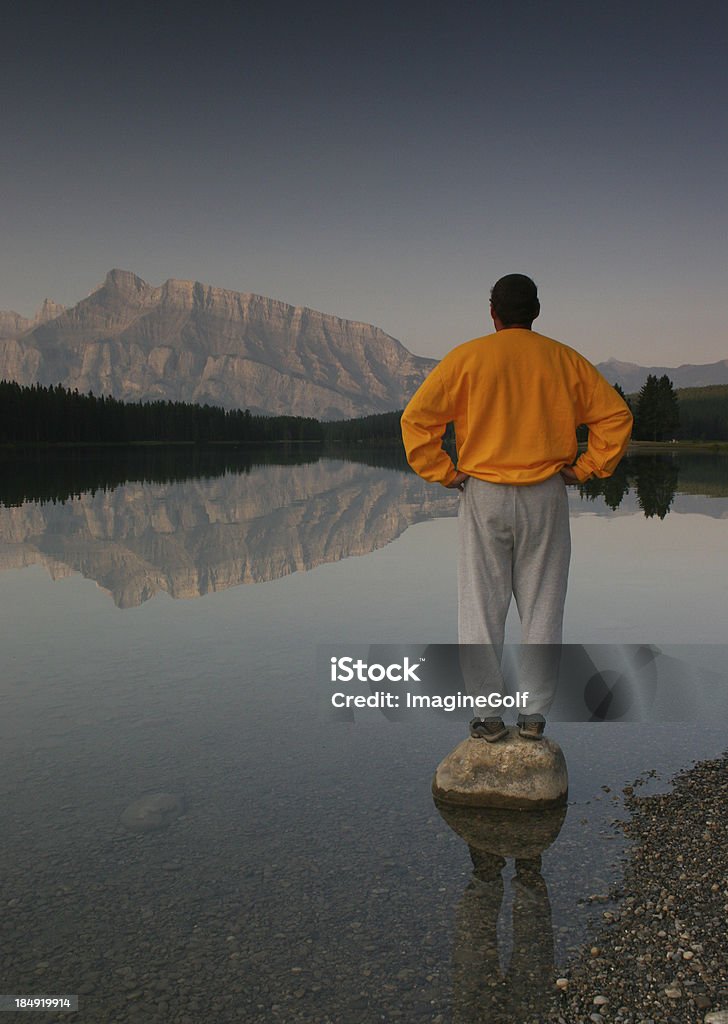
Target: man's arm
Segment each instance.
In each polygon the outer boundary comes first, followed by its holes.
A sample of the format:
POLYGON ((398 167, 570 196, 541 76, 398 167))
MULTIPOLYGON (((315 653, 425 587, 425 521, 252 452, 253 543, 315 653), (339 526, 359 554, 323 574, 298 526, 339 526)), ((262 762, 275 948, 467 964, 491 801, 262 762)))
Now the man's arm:
POLYGON ((583 422, 589 429, 588 448, 577 460, 572 468, 578 482, 583 482, 591 476, 605 478, 611 476, 622 457, 630 440, 633 418, 627 405, 612 385, 594 369, 596 377, 591 395, 583 412, 583 422))
POLYGON ((408 461, 413 470, 427 480, 441 483, 447 487, 459 487, 466 475, 457 473, 450 457, 442 448, 442 438, 447 425, 453 418, 453 412, 439 366, 430 373, 406 407, 401 419, 402 438, 408 461))

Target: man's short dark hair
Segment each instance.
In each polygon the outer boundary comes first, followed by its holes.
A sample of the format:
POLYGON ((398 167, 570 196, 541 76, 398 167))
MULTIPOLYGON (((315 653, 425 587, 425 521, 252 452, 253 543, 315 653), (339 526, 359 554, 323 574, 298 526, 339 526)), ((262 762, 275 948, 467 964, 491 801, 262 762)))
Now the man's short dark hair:
POLYGON ((540 312, 540 305, 537 293, 537 288, 533 280, 523 274, 509 274, 499 279, 491 290, 491 302, 493 310, 504 326, 517 325, 530 325, 540 312))

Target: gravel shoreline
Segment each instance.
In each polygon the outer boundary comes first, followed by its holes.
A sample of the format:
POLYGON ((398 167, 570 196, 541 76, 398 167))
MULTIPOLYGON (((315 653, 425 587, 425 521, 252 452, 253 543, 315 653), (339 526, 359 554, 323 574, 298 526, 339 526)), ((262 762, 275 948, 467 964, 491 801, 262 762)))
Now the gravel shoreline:
MULTIPOLYGON (((632 817, 621 826, 633 843, 621 885, 610 895, 615 902, 595 930, 590 948, 585 948, 558 980, 554 1006, 537 1019, 562 1024, 702 1024, 720 1011, 728 1010, 728 751, 719 758, 702 762, 677 774, 668 793, 645 796, 635 795, 633 787, 625 787, 625 803, 632 817)), ((728 1021, 728 1013, 715 1017, 716 1024, 728 1021)))

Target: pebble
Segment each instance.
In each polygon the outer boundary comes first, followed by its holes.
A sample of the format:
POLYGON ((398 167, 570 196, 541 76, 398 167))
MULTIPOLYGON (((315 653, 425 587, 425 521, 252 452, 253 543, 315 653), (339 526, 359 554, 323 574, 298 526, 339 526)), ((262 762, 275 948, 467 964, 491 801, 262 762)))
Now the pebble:
POLYGON ((181 794, 159 793, 146 794, 129 804, 121 815, 121 824, 131 832, 151 832, 161 830, 167 827, 185 811, 185 802, 181 794))
MULTIPOLYGON (((633 845, 628 847, 621 892, 607 893, 614 907, 593 924, 591 943, 567 960, 569 977, 557 980, 550 1008, 538 1020, 550 1024, 563 1020, 573 1024, 611 1020, 618 1024, 728 1024, 728 1015, 722 983, 724 967, 725 878, 728 874, 728 820, 723 813, 728 795, 728 755, 699 763, 675 777, 671 791, 638 798, 626 793, 631 818, 620 826, 633 845), (710 826, 710 849, 704 834, 710 826), (604 1009, 612 1004, 617 1010, 604 1009)), ((596 888, 585 902, 598 903, 600 891, 596 888)))

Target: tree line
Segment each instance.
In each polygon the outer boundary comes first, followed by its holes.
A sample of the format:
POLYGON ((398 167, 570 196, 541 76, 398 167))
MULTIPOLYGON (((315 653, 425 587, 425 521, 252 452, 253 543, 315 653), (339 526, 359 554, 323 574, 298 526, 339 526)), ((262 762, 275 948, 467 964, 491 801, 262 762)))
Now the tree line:
MULTIPOLYGON (((728 386, 722 385, 676 390, 673 383, 667 375, 658 376, 650 374, 637 395, 626 396, 619 384, 614 384, 615 388, 628 404, 634 416, 634 423, 632 436, 634 440, 655 442, 677 440, 708 441, 728 441, 728 386)), ((586 440, 586 434, 584 430, 580 440, 586 440)))
MULTIPOLYGON (((240 410, 166 400, 125 402, 106 395, 82 394, 59 385, 22 385, 4 380, 0 384, 0 444, 45 443, 89 444, 100 443, 132 444, 143 442, 197 444, 307 442, 382 445, 401 444, 400 410, 337 421, 320 421, 312 417, 262 415, 240 410)), ((631 407, 635 418, 633 437, 637 440, 658 441, 676 439, 728 441, 728 385, 676 391, 669 377, 650 375, 637 396, 626 397, 618 384, 614 386, 631 407)), ((453 427, 450 423, 443 439, 446 446, 454 442, 453 427)), ((586 441, 586 428, 578 428, 579 440, 586 441)))
POLYGON ((699 388, 685 388, 678 391, 680 423, 675 436, 679 438, 713 441, 728 441, 728 385, 713 385, 699 388))
POLYGON ((321 421, 312 417, 255 414, 247 410, 229 410, 221 407, 165 400, 127 402, 108 396, 85 394, 57 385, 21 385, 15 382, 0 381, 0 444, 27 443, 95 444, 100 443, 132 444, 145 442, 199 444, 236 443, 325 442, 351 444, 363 442, 375 445, 399 440, 401 410, 338 421, 321 421))
POLYGON ((309 441, 322 439, 322 423, 311 417, 255 415, 248 410, 227 410, 220 407, 164 400, 125 402, 109 396, 85 394, 56 385, 45 386, 38 384, 25 386, 3 380, 0 384, 0 443, 44 442, 49 443, 133 443, 137 442, 188 443, 309 441))
POLYGON ((221 407, 165 400, 126 402, 109 396, 79 393, 59 385, 21 385, 15 382, 0 381, 0 443, 50 443, 84 444, 105 443, 130 444, 145 442, 201 444, 230 443, 331 442, 377 444, 399 438, 401 410, 338 421, 320 421, 313 417, 255 414, 247 410, 229 410, 221 407))

